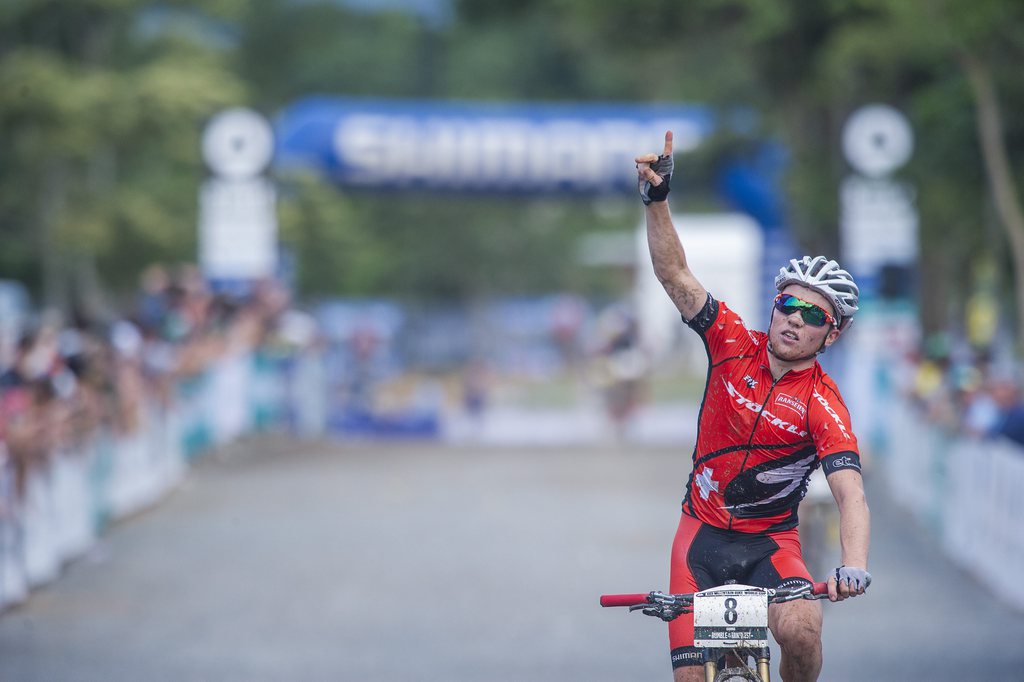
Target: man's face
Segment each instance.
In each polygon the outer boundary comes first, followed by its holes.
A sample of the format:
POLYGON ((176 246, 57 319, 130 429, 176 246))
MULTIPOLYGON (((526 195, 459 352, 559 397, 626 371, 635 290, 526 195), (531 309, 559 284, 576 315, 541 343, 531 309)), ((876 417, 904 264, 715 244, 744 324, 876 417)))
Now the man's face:
MULTIPOLYGON (((773 310, 772 319, 769 331, 772 352, 778 359, 791 362, 811 357, 821 348, 823 343, 827 346, 834 342, 839 336, 839 331, 828 324, 817 328, 804 322, 799 311, 786 315, 778 310, 773 310)), ((835 316, 835 311, 825 296, 814 290, 799 284, 789 284, 781 293, 795 296, 804 301, 818 306, 835 316)))

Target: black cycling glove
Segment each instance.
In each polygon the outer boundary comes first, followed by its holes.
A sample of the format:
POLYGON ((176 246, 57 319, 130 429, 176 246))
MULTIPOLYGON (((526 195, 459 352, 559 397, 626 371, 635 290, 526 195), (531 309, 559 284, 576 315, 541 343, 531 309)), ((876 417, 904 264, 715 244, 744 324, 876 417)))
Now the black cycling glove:
POLYGON ((661 177, 662 183, 656 186, 644 179, 639 179, 639 192, 644 205, 648 205, 652 202, 658 202, 665 201, 670 191, 670 181, 674 168, 674 160, 672 155, 660 155, 658 159, 650 164, 650 168, 661 177))

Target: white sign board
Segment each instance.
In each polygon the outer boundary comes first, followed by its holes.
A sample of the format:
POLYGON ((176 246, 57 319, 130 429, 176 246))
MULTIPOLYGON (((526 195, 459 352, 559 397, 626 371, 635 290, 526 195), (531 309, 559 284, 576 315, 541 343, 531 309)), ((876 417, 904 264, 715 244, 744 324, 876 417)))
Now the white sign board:
POLYGON ((269 123, 257 112, 240 107, 225 110, 213 117, 204 130, 202 148, 204 158, 215 175, 203 185, 200 192, 199 237, 199 262, 204 275, 211 279, 238 280, 257 279, 272 276, 277 272, 277 243, 276 194, 273 184, 261 175, 270 162, 273 152, 273 134, 269 123))
POLYGON ((260 177, 241 180, 212 178, 203 185, 200 195, 199 243, 199 260, 204 275, 213 279, 256 279, 273 276, 277 268, 277 228, 275 208, 275 189, 271 182, 260 177))
POLYGON ((844 179, 840 188, 840 233, 844 266, 861 281, 861 310, 840 345, 846 361, 841 386, 860 438, 862 451, 868 454, 879 441, 879 431, 885 416, 884 396, 888 390, 880 380, 901 354, 917 339, 917 320, 911 308, 886 312, 885 306, 872 305, 872 297, 881 294, 880 275, 885 266, 913 267, 919 257, 919 221, 912 185, 892 179, 890 175, 910 159, 913 149, 913 133, 909 121, 897 109, 875 104, 860 108, 851 115, 843 128, 843 152, 856 173, 844 179))
POLYGON ((907 265, 916 262, 918 255, 918 217, 912 191, 905 185, 894 181, 850 176, 842 182, 840 193, 841 205, 841 236, 844 267, 854 273, 874 273, 886 264, 907 265))

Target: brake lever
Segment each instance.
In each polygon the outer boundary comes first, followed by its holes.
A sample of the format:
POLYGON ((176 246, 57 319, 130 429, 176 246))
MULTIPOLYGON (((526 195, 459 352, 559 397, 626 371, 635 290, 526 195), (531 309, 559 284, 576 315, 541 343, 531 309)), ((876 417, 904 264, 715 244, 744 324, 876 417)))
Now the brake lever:
POLYGON ((645 615, 657 617, 666 622, 670 622, 689 610, 684 606, 667 604, 662 602, 633 605, 628 608, 630 612, 639 610, 645 615))

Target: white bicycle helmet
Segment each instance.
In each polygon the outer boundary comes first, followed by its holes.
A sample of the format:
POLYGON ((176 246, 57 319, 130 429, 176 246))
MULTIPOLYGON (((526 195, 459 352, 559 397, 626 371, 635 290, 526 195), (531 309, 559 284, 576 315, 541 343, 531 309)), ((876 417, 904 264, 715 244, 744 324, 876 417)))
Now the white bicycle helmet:
POLYGON ((818 291, 830 301, 839 319, 839 330, 846 329, 858 309, 859 289, 852 276, 840 267, 836 261, 827 259, 823 256, 805 256, 800 259, 791 259, 788 265, 781 268, 775 280, 775 285, 780 292, 789 284, 798 283, 818 291))

